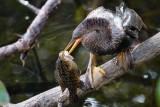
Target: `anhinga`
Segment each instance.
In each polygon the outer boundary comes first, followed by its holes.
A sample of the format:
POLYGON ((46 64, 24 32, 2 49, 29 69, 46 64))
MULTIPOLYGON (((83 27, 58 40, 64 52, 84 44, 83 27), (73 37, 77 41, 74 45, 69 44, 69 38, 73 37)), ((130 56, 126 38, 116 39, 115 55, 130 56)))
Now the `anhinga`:
POLYGON ((84 47, 91 53, 90 57, 89 68, 91 71, 94 66, 95 59, 94 55, 109 55, 118 54, 118 64, 126 70, 132 68, 132 57, 130 53, 130 50, 134 48, 139 42, 138 39, 139 33, 142 29, 146 27, 139 15, 133 10, 128 8, 123 4, 125 3, 121 3, 120 6, 116 7, 116 11, 114 12, 110 10, 106 9, 102 7, 98 7, 98 8, 90 12, 86 18, 79 24, 73 32, 71 41, 69 43, 66 47, 65 50, 67 50, 73 45, 69 52, 70 53, 75 49, 77 45, 81 42, 84 47))

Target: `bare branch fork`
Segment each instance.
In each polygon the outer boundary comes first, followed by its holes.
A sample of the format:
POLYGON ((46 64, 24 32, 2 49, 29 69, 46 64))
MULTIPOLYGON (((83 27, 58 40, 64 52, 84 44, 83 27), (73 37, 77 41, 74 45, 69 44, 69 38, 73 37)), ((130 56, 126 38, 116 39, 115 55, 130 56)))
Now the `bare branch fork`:
MULTIPOLYGON (((67 104, 69 103, 68 98, 68 91, 65 91, 62 95, 62 92, 59 86, 39 94, 25 101, 15 104, 10 104, 4 107, 7 107, 44 107, 48 107, 57 106, 57 104, 60 100, 66 104, 67 104)), ((134 65, 136 66, 148 60, 152 59, 157 56, 160 55, 160 32, 150 38, 140 44, 137 48, 133 50, 132 54, 134 61, 134 65)), ((92 81, 95 87, 95 89, 98 89, 104 85, 110 82, 114 79, 128 72, 126 72, 126 71, 116 64, 116 58, 113 58, 113 59, 99 66, 100 67, 105 70, 105 73, 97 78, 96 80, 92 81)), ((90 92, 94 90, 92 89, 86 91, 83 91, 79 89, 78 91, 78 95, 81 96, 90 92)), ((84 74, 80 77, 83 82, 85 82, 86 74, 84 74)), ((95 72, 97 73, 93 73, 93 77, 94 75, 95 74, 102 74, 97 71, 95 72)))
POLYGON ((3 57, 9 56, 18 52, 20 52, 25 53, 25 52, 33 47, 36 40, 40 31, 43 27, 46 21, 47 20, 50 13, 57 8, 57 7, 61 2, 61 0, 49 0, 45 3, 41 9, 38 9, 32 5, 28 2, 24 0, 18 0, 20 3, 26 6, 35 12, 37 15, 31 24, 28 28, 25 34, 23 34, 23 36, 16 42, 6 46, 1 47, 0 50, 0 58, 5 58, 3 57))

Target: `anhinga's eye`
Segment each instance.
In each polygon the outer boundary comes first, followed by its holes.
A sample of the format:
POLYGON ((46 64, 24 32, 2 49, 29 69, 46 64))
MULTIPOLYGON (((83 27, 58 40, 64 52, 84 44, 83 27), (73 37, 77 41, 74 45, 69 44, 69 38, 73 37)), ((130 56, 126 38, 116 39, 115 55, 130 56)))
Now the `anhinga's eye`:
POLYGON ((130 29, 132 31, 139 31, 139 29, 134 26, 131 26, 130 29))
POLYGON ((130 36, 130 37, 134 39, 137 38, 138 38, 138 32, 139 32, 138 28, 137 28, 134 26, 130 26, 129 28, 125 30, 126 34, 130 36))

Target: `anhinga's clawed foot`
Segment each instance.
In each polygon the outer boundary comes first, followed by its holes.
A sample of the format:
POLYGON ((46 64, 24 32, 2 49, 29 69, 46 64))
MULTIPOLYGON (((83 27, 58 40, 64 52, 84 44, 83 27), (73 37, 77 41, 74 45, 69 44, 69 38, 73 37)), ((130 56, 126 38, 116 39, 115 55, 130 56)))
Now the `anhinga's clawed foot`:
POLYGON ((102 68, 98 67, 95 66, 95 62, 96 60, 95 55, 94 55, 90 53, 90 57, 88 67, 86 73, 86 80, 87 86, 85 87, 96 89, 100 84, 103 79, 104 76, 105 78, 105 72, 102 68))
POLYGON ((129 50, 128 50, 124 52, 120 52, 117 57, 117 62, 120 66, 126 70, 133 69, 134 65, 133 67, 133 59, 129 50))

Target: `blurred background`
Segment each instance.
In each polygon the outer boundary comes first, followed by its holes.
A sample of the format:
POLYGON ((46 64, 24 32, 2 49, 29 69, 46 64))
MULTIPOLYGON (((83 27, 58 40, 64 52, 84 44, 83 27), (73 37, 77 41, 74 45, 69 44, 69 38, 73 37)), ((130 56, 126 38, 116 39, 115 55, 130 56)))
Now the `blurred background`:
MULTIPOLYGON (((72 32, 77 25, 83 20, 90 11, 100 6, 103 6, 114 11, 116 6, 118 6, 123 0, 63 0, 62 4, 59 7, 56 12, 51 14, 40 34, 37 42, 35 48, 29 51, 25 67, 22 66, 22 63, 19 58, 21 54, 17 54, 0 60, 0 80, 2 80, 6 87, 8 91, 11 98, 11 103, 17 103, 25 100, 39 93, 57 86, 57 84, 54 79, 55 63, 57 59, 58 53, 63 50, 71 38, 72 32)), ((80 99, 79 103, 76 107, 141 107, 160 107, 159 102, 160 104, 160 79, 158 80, 160 72, 160 56, 157 57, 138 66, 133 70, 103 87, 99 90, 91 93, 87 95, 80 99)), ((27 8, 18 3, 17 0, 0 0, 0 45, 1 47, 14 42, 20 38, 15 35, 25 33, 27 28, 35 17, 35 14, 27 8)), ((160 31, 160 0, 124 0, 124 1, 128 7, 134 9, 141 17, 148 28, 147 32, 144 32, 140 37, 141 41, 143 41, 160 31)), ((89 52, 80 45, 72 54, 75 58, 75 60, 83 74, 85 72, 88 62, 89 56, 89 52)), ((29 0, 30 3, 40 8, 47 0, 29 0)), ((106 56, 98 58, 98 64, 102 64, 114 56, 106 56)), ((76 105, 69 105, 68 107, 74 106, 76 105)))

